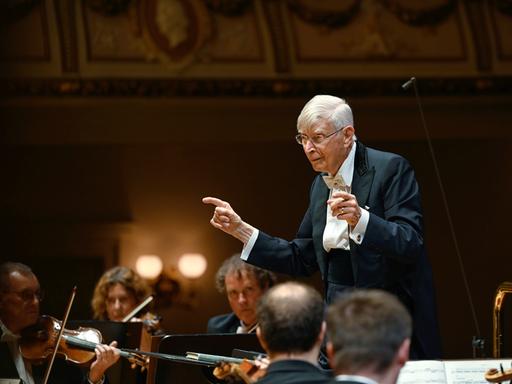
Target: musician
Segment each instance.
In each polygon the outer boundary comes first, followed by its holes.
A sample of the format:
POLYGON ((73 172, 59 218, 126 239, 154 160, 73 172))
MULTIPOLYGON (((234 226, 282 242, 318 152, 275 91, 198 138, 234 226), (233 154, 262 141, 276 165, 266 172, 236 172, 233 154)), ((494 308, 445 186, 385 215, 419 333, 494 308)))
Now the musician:
POLYGON ((392 384, 396 383, 400 370, 408 360, 412 326, 412 320, 406 308, 398 301, 396 297, 384 291, 374 290, 358 290, 341 296, 335 303, 328 308, 327 323, 327 332, 328 336, 327 351, 331 365, 336 375, 336 382, 341 383, 360 384, 392 384))
MULTIPOLYGON (((95 288, 91 304, 93 311, 93 317, 99 320, 122 321, 133 309, 152 293, 151 289, 144 279, 141 278, 138 274, 128 267, 117 266, 106 271, 99 280, 95 288)), ((142 310, 147 312, 147 309, 142 310)))
POLYGON ((263 384, 315 384, 328 383, 332 378, 318 366, 318 359, 321 346, 325 335, 326 327, 324 320, 324 305, 321 295, 311 287, 297 282, 287 282, 271 288, 261 299, 257 307, 257 315, 258 321, 257 336, 262 346, 265 350, 270 360, 265 376, 257 382, 263 384))
MULTIPOLYGON (((33 365, 22 357, 19 347, 18 342, 22 330, 36 323, 40 314, 40 304, 42 297, 39 281, 30 268, 24 264, 12 262, 7 262, 0 265, 0 326, 1 330, 0 355, 0 378, 18 378, 27 384, 37 384, 42 381, 46 365, 41 366, 33 365)), ((119 351, 115 348, 116 341, 109 345, 99 345, 95 350, 96 358, 92 363, 88 371, 84 372, 76 365, 67 364, 63 359, 56 359, 50 377, 49 383, 63 384, 72 383, 77 384, 82 383, 99 384, 105 382, 104 372, 119 359, 119 351)))
MULTIPOLYGON (((254 265, 295 276, 308 276, 320 270, 325 286, 325 299, 327 304, 333 302, 337 295, 353 288, 369 287, 385 289, 398 297, 412 314, 414 328, 411 346, 411 357, 421 359, 441 357, 431 270, 425 250, 420 192, 413 169, 407 160, 398 155, 369 148, 356 139, 351 107, 341 98, 318 94, 305 105, 298 118, 296 139, 315 171, 319 172, 311 185, 309 205, 295 239, 290 241, 268 235, 242 220, 229 203, 213 197, 204 198, 203 203, 216 205, 210 224, 238 239, 244 244, 241 258, 254 265)), ((287 197, 275 196, 285 204, 287 197)))
POLYGON ((256 305, 263 294, 276 283, 276 275, 271 272, 251 265, 246 263, 240 259, 239 255, 234 255, 225 260, 219 269, 216 274, 216 286, 219 292, 226 295, 232 311, 231 313, 216 316, 209 319, 207 326, 207 333, 250 333, 255 332, 257 324, 256 317, 256 305))

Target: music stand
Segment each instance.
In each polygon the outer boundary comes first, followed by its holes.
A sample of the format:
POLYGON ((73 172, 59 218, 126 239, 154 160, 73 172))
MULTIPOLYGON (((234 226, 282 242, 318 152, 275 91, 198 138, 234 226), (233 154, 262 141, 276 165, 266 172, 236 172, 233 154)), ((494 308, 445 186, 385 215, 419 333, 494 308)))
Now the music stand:
MULTIPOLYGON (((186 352, 197 352, 223 356, 232 356, 233 350, 237 349, 264 353, 264 352, 255 334, 191 334, 187 335, 168 335, 162 338, 159 345, 159 352, 168 354, 185 356, 186 352)), ((210 383, 212 369, 194 365, 159 360, 157 364, 155 378, 155 383, 180 384, 199 384, 210 383)))
MULTIPOLYGON (((140 344, 142 327, 142 322, 118 322, 108 321, 86 320, 69 320, 66 327, 68 329, 73 330, 79 327, 86 327, 98 329, 102 335, 104 344, 110 344, 113 340, 117 341, 119 348, 128 348, 132 349, 139 348, 140 344)), ((113 384, 117 383, 130 384, 136 384, 144 381, 140 373, 140 369, 132 369, 130 363, 127 359, 121 358, 118 362, 108 369, 106 373, 109 383, 113 384)))

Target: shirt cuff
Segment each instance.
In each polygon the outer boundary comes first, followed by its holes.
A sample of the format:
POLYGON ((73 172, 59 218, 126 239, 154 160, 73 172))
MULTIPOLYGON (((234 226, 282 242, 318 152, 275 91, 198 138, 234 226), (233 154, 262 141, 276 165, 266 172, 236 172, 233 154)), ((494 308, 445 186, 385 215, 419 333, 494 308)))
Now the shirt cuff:
POLYGON ((248 242, 244 246, 241 253, 241 259, 245 261, 249 259, 250 254, 259 234, 259 230, 255 228, 254 228, 253 232, 248 242))
POLYGON ((369 217, 370 215, 368 211, 362 208, 361 209, 361 217, 360 217, 358 222, 354 228, 350 231, 350 237, 357 245, 361 244, 364 238, 367 227, 369 221, 369 217))

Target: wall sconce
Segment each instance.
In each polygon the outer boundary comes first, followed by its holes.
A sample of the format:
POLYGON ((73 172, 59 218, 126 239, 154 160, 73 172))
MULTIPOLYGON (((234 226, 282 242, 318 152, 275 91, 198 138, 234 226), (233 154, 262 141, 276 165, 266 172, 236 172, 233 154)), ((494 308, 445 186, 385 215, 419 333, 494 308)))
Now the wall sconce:
POLYGON ((178 262, 178 269, 183 276, 190 279, 194 279, 198 278, 202 276, 206 270, 207 266, 207 262, 205 257, 201 254, 195 253, 186 253, 181 256, 178 262))
POLYGON ((163 268, 163 263, 160 257, 155 255, 142 255, 137 258, 135 269, 139 275, 147 280, 151 285, 155 294, 155 306, 166 307, 176 305, 188 308, 192 308, 195 295, 191 285, 191 280, 196 279, 203 275, 207 267, 207 260, 202 254, 188 253, 180 257, 178 263, 178 268, 173 267, 163 268))
POLYGON ((155 255, 140 255, 137 260, 135 268, 138 274, 142 277, 146 279, 151 280, 157 278, 161 273, 163 269, 163 265, 162 261, 159 256, 155 255))

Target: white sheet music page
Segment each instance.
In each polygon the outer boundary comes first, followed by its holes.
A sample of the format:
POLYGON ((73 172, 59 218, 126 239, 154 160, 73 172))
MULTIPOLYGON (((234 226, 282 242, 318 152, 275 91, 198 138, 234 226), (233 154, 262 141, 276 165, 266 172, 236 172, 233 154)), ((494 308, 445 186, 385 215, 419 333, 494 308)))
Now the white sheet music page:
POLYGON ((410 361, 403 367, 398 378, 397 384, 489 384, 485 379, 485 373, 491 368, 500 369, 500 363, 506 369, 510 369, 512 362, 510 359, 492 359, 476 360, 450 360, 440 361, 432 360, 410 361))
POLYGON ((421 360, 419 361, 409 361, 401 370, 397 382, 399 384, 447 384, 447 379, 445 373, 445 369, 443 361, 431 360, 421 360))
POLYGON ((488 359, 486 360, 458 360, 444 361, 447 380, 448 383, 452 384, 488 384, 484 376, 488 369, 493 368, 500 369, 500 365, 501 363, 504 369, 509 369, 511 366, 511 359, 504 360, 500 359, 488 359))

